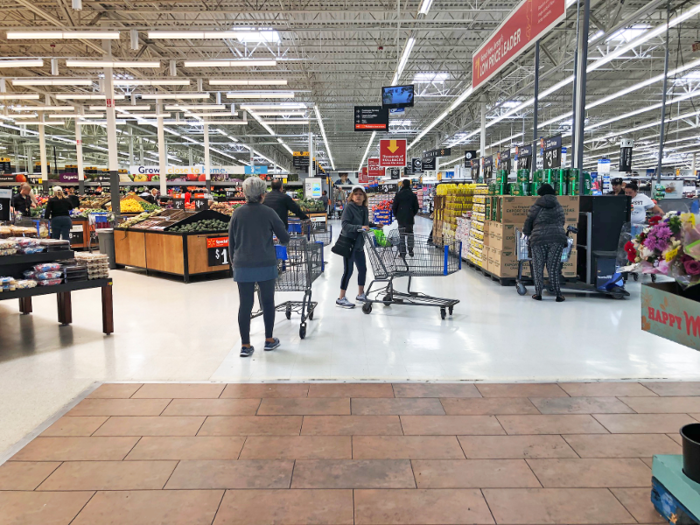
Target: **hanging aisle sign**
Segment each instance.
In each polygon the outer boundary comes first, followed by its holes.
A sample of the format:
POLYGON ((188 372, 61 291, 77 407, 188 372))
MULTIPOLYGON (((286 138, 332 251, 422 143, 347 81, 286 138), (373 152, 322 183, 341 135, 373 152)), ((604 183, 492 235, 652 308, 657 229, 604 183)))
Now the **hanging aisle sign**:
POLYGON ((622 139, 620 145, 621 147, 620 151, 619 164, 619 171, 624 172, 632 172, 632 153, 634 142, 632 139, 622 139))
POLYGON ((406 163, 406 139, 382 139, 380 142, 380 165, 384 167, 405 167, 406 163))
POLYGON ((549 169, 560 168, 562 164, 562 139, 561 135, 556 136, 545 139, 541 139, 541 146, 544 157, 544 169, 549 169))
POLYGON ((467 150, 469 151, 465 151, 464 162, 464 167, 466 168, 470 168, 471 166, 471 162, 472 160, 477 158, 477 151, 475 150, 467 150))
POLYGON ((472 70, 473 74, 472 87, 476 88, 488 80, 516 58, 534 42, 564 19, 566 7, 565 0, 523 0, 485 43, 472 56, 472 70))
POLYGON ((522 146, 516 146, 515 151, 516 163, 517 169, 526 169, 530 170, 532 166, 532 155, 533 149, 532 145, 524 145, 522 146))
POLYGON ((438 149, 426 151, 423 152, 423 158, 425 159, 437 157, 451 156, 451 148, 444 148, 442 149, 438 149))
POLYGON ((384 176, 384 168, 380 164, 379 158, 368 158, 368 176, 371 178, 376 178, 384 176))
POLYGON ((411 170, 413 174, 418 174, 423 172, 423 163, 421 159, 422 158, 412 158, 412 170, 411 170))
POLYGON ((498 153, 498 170, 505 170, 509 172, 511 171, 511 155, 510 148, 502 151, 498 153))

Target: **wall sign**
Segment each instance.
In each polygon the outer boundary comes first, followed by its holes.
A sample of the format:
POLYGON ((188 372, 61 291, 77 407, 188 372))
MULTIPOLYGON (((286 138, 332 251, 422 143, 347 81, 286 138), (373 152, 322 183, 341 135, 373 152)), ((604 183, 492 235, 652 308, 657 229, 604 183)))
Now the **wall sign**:
POLYGON ((210 266, 224 266, 229 264, 229 237, 208 237, 206 240, 207 247, 208 265, 210 266))
POLYGON ((406 164, 406 139, 382 139, 380 142, 380 165, 386 167, 404 167, 406 164))
POLYGON ((354 106, 354 131, 387 131, 389 118, 387 108, 380 106, 354 106))

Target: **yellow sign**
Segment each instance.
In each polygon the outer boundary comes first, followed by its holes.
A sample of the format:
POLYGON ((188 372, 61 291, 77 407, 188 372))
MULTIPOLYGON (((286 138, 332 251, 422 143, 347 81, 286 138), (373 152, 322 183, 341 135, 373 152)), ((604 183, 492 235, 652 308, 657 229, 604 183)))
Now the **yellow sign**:
POLYGON ((310 153, 307 151, 303 151, 305 152, 293 152, 293 156, 299 156, 306 157, 310 156, 310 153))
POLYGON ((399 148, 399 147, 396 140, 390 140, 390 143, 387 149, 392 153, 395 153, 399 148))

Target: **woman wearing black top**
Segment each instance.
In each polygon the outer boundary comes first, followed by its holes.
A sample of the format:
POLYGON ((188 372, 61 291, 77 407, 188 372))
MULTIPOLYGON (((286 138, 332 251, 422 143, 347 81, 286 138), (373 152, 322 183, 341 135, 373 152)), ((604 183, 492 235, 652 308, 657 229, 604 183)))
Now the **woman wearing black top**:
POLYGON ((70 233, 72 225, 72 221, 70 217, 70 211, 74 206, 66 197, 61 187, 54 187, 54 196, 48 200, 45 212, 45 218, 51 221, 51 239, 57 239, 70 240, 70 233))

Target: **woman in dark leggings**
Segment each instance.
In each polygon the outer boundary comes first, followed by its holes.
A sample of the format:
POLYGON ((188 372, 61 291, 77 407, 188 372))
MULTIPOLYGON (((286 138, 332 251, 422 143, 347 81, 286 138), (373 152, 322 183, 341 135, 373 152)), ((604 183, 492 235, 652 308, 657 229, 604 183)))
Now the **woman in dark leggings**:
POLYGON ((369 214, 367 204, 368 199, 363 186, 354 186, 343 213, 341 222, 343 235, 355 240, 351 255, 344 258, 344 272, 341 280, 340 293, 336 303, 338 307, 350 309, 355 307, 355 304, 349 301, 345 295, 353 272, 353 265, 358 268, 358 293, 356 300, 360 302, 366 301, 364 290, 366 279, 367 268, 364 250, 364 238, 360 230, 369 230, 369 214))
POLYGON ((229 248, 234 280, 238 285, 240 300, 238 320, 242 344, 240 357, 248 357, 253 354, 254 348, 250 343, 250 324, 255 294, 255 284, 259 286, 261 303, 265 328, 265 350, 270 351, 280 347, 280 341, 273 336, 275 316, 275 283, 278 274, 276 253, 272 235, 277 237, 279 244, 288 244, 289 237, 283 222, 272 208, 261 205, 266 191, 266 183, 256 177, 245 179, 243 190, 247 203, 236 210, 231 220, 229 228, 229 248))

